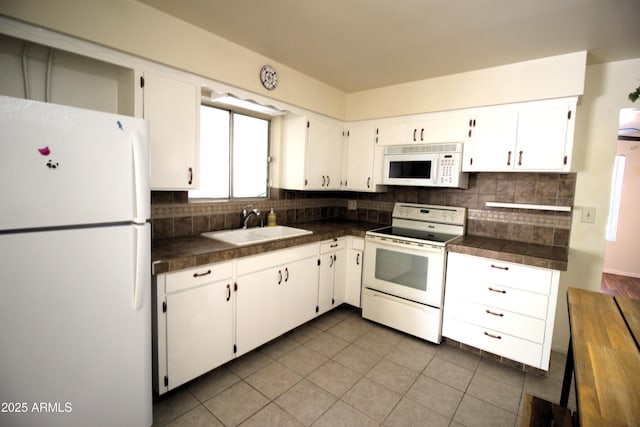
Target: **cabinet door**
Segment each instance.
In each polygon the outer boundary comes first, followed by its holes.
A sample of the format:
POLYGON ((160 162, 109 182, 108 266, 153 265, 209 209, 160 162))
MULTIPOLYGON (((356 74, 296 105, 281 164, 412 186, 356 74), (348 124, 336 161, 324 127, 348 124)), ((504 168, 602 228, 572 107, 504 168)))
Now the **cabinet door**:
POLYGON ((463 171, 508 171, 513 170, 516 156, 515 150, 518 122, 518 114, 516 110, 498 109, 485 109, 476 111, 471 120, 469 138, 464 147, 463 171))
POLYGON ((315 310, 317 301, 318 279, 318 271, 317 258, 315 256, 289 263, 283 267, 283 272, 284 278, 281 286, 278 291, 281 296, 278 300, 282 305, 281 309, 279 310, 280 314, 285 320, 282 326, 281 334, 286 332, 312 319, 316 314, 315 310))
POLYGON ((167 295, 166 300, 167 368, 168 388, 172 389, 217 367, 233 358, 233 309, 231 287, 230 281, 222 281, 167 295))
POLYGON ((417 125, 414 122, 407 118, 408 119, 394 119, 382 122, 379 124, 378 135, 378 143, 382 145, 395 145, 412 144, 418 142, 419 133, 418 135, 417 125))
POLYGON ((375 186, 373 173, 374 167, 375 133, 377 128, 372 124, 356 125, 352 126, 348 129, 346 141, 347 147, 346 161, 348 165, 346 179, 346 185, 348 190, 355 191, 375 191, 375 186))
POLYGON ((152 189, 161 190, 184 190, 193 189, 198 187, 199 105, 199 86, 152 73, 144 72, 143 98, 144 106, 144 118, 149 120, 150 159, 151 167, 150 185, 152 189))
POLYGON ((568 171, 567 150, 567 131, 570 118, 569 114, 570 108, 566 103, 552 105, 542 105, 538 107, 524 109, 519 112, 517 137, 516 158, 515 169, 525 171, 564 171, 568 171))
POLYGON ((334 254, 334 270, 333 303, 333 307, 336 307, 345 302, 345 297, 347 277, 348 260, 347 257, 347 250, 345 247, 336 250, 334 254))
POLYGON ((346 261, 347 267, 345 289, 345 302, 355 307, 361 307, 361 287, 363 250, 357 249, 348 249, 346 255, 347 259, 346 261))
POLYGON ((335 263, 334 256, 336 252, 332 251, 320 255, 320 264, 318 288, 318 315, 326 312, 333 308, 334 304, 334 285, 335 263))
POLYGON ((279 287, 284 279, 282 268, 277 267, 242 275, 237 277, 236 307, 236 331, 237 357, 263 344, 280 335, 282 328, 281 324, 283 314, 279 310, 279 287))
POLYGON ((450 143, 463 142, 468 139, 468 118, 466 114, 462 114, 458 112, 443 112, 441 113, 433 113, 426 116, 417 123, 416 134, 419 143, 450 143))
POLYGON ((342 177, 342 128, 337 124, 325 122, 318 120, 311 120, 308 126, 308 140, 306 164, 307 189, 340 189, 342 177))

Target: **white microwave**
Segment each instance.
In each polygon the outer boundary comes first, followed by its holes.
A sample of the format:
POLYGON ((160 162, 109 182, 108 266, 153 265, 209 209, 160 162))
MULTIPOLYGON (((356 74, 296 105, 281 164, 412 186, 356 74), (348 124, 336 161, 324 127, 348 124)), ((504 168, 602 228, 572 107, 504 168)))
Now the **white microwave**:
POLYGON ((385 147, 383 159, 383 184, 391 185, 468 188, 468 173, 462 173, 462 157, 463 143, 446 143, 442 144, 430 144, 389 146, 385 147))

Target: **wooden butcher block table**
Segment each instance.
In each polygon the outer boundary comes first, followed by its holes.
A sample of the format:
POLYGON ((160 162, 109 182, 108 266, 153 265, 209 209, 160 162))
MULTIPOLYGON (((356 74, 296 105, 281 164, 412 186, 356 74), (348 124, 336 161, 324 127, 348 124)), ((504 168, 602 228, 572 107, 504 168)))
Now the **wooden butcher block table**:
POLYGON ((568 300, 571 335, 560 405, 566 406, 570 390, 572 374, 575 370, 576 395, 580 426, 640 426, 640 312, 640 301, 619 296, 615 296, 574 288, 568 288, 568 300))

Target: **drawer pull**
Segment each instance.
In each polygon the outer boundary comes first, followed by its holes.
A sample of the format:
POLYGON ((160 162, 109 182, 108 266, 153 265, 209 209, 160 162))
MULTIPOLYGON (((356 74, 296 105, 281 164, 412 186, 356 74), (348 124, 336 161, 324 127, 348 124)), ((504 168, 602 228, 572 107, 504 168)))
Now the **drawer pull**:
POLYGON ((494 289, 496 288, 489 287, 488 290, 494 292, 504 294, 506 294, 506 290, 494 289))
POLYGON ((504 314, 500 313, 493 312, 487 309, 486 312, 488 314, 489 314, 500 317, 504 317, 504 314))
POLYGON ((508 271, 509 269, 509 267, 502 267, 497 265, 491 264, 491 268, 503 270, 508 271))
POLYGON ((228 284, 226 285, 227 289, 227 294, 226 301, 229 301, 231 297, 231 288, 230 284, 228 284))
POLYGON ((491 338, 498 339, 502 339, 502 337, 498 335, 494 335, 487 332, 484 332, 484 335, 489 337, 491 338))
POLYGON ((201 273, 194 273, 193 276, 195 278, 206 276, 211 274, 213 272, 210 269, 205 272, 201 273))

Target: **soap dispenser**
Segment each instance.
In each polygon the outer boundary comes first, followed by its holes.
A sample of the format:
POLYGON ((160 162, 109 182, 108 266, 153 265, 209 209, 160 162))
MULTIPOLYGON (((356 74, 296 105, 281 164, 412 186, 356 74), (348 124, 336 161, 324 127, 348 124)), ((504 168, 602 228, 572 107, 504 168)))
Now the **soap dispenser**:
POLYGON ((267 226, 275 226, 276 224, 276 215, 274 212, 273 208, 272 207, 267 217, 267 226))

